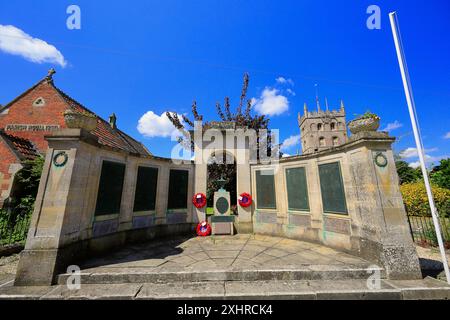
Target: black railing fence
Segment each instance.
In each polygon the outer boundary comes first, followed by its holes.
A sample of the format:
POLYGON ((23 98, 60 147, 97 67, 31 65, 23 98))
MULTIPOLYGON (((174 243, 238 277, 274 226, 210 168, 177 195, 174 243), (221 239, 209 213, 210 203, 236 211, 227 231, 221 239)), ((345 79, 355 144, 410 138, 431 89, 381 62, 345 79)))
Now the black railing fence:
POLYGON ((29 210, 15 208, 13 209, 0 209, 0 247, 13 244, 24 244, 26 240, 28 230, 30 222, 31 215, 29 214, 29 210))
MULTIPOLYGON (((408 215, 408 220, 413 238, 415 242, 421 245, 438 246, 437 238, 433 222, 432 217, 422 216, 418 216, 408 215)), ((439 219, 441 230, 442 235, 444 242, 446 248, 450 248, 450 218, 446 217, 440 217, 439 219)))

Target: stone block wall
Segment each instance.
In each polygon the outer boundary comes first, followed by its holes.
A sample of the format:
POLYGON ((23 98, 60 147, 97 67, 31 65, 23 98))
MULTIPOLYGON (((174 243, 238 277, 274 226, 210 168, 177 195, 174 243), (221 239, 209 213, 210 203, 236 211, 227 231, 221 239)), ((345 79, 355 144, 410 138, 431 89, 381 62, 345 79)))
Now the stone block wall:
POLYGON ((143 241, 157 237, 172 236, 182 233, 188 233, 193 230, 192 217, 192 205, 189 195, 193 193, 194 168, 192 163, 175 164, 169 159, 150 157, 140 157, 99 145, 94 136, 79 129, 65 129, 47 137, 49 145, 37 198, 25 248, 20 259, 15 285, 47 285, 53 283, 55 276, 73 262, 79 263, 81 259, 113 249, 128 242, 143 241), (103 161, 111 161, 124 164, 125 166, 120 212, 95 216, 95 212, 103 161), (144 212, 133 212, 133 208, 138 166, 147 166, 158 168, 158 172, 155 210, 144 212), (168 212, 167 207, 168 202, 169 176, 171 169, 184 170, 188 171, 188 196, 186 200, 186 209, 178 209, 173 212, 168 212), (61 152, 67 156, 58 156, 61 152))
POLYGON ((309 155, 290 157, 282 159, 278 165, 252 165, 252 189, 255 201, 254 208, 253 231, 259 233, 317 242, 360 256, 385 268, 388 278, 411 279, 421 277, 418 259, 410 233, 405 210, 399 188, 398 180, 391 145, 394 140, 383 133, 366 133, 354 137, 346 144, 333 149, 309 155), (345 196, 347 212, 338 214, 324 210, 319 171, 320 164, 339 163, 345 196), (286 181, 286 168, 305 167, 308 193, 309 210, 291 210, 288 206, 288 195, 286 181), (256 179, 256 170, 271 169, 275 171, 276 208, 268 209, 258 209, 258 201, 256 179))

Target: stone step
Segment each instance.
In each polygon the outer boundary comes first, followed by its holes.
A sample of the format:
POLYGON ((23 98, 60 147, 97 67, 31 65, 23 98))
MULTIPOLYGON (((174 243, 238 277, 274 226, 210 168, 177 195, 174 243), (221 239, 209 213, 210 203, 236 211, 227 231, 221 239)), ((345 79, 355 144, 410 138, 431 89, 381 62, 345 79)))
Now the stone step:
MULTIPOLYGON (((154 271, 148 270, 138 271, 134 271, 130 268, 123 269, 119 268, 94 269, 92 273, 87 270, 81 272, 81 282, 87 284, 110 284, 133 283, 151 283, 184 282, 219 281, 241 281, 308 280, 337 280, 366 279, 375 272, 373 268, 341 266, 311 265, 303 268, 288 269, 252 270, 237 270, 233 269, 216 271, 212 270, 199 270, 191 271, 187 270, 173 271, 154 271)), ((68 279, 71 275, 66 273, 58 276, 57 283, 62 285, 66 284, 68 279)), ((385 278, 383 269, 378 268, 381 278, 385 278)))
POLYGON ((12 287, 0 288, 0 299, 92 299, 132 299, 136 300, 157 299, 219 299, 223 300, 250 299, 264 300, 291 299, 321 299, 350 299, 354 300, 371 299, 450 299, 450 286, 444 282, 431 278, 420 280, 381 280, 379 288, 370 288, 365 280, 314 280, 308 281, 304 280, 286 281, 219 281, 197 282, 149 283, 137 284, 133 283, 121 284, 81 284, 81 288, 77 290, 70 290, 64 285, 48 287, 12 287))

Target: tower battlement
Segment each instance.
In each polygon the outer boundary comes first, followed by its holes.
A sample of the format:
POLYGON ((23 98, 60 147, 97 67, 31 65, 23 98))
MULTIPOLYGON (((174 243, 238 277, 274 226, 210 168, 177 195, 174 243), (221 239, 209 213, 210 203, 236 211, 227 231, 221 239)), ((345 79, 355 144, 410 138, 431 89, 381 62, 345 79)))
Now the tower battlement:
POLYGON ((321 110, 318 104, 318 111, 308 111, 306 103, 305 102, 303 115, 298 114, 298 120, 301 136, 301 142, 303 154, 306 154, 320 151, 346 143, 348 138, 347 132, 345 108, 344 104, 341 100, 341 104, 338 110, 328 110, 328 106, 326 110, 321 110))

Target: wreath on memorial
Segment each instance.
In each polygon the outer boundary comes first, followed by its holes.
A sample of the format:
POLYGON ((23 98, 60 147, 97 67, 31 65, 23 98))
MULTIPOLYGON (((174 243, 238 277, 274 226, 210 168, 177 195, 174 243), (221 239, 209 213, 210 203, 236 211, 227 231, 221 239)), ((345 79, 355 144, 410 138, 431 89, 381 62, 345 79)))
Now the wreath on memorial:
POLYGON ((57 167, 61 167, 65 166, 68 161, 68 156, 66 152, 62 151, 60 152, 58 152, 53 158, 53 164, 57 167))
POLYGON ((206 206, 207 200, 206 195, 202 193, 198 193, 194 195, 192 201, 195 207, 198 208, 202 208, 206 206))
POLYGON ((245 192, 241 194, 240 195, 238 199, 240 206, 245 207, 249 207, 252 203, 252 198, 250 194, 245 192))
POLYGON ((196 230, 197 234, 197 235, 202 237, 209 236, 211 233, 211 226, 205 221, 198 223, 196 230))
POLYGON ((387 158, 383 153, 379 152, 375 155, 374 160, 376 165, 383 168, 384 167, 386 167, 388 163, 388 159, 387 158))

